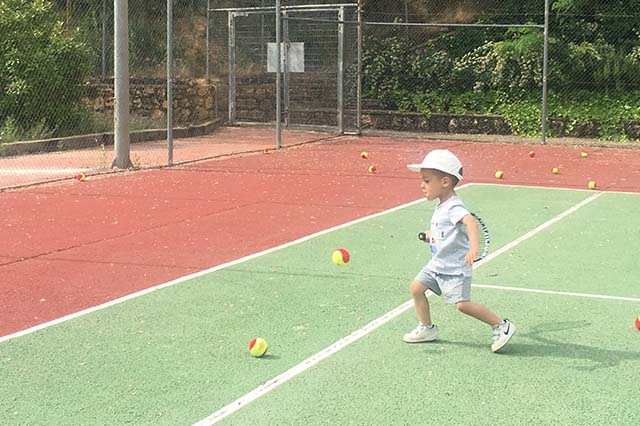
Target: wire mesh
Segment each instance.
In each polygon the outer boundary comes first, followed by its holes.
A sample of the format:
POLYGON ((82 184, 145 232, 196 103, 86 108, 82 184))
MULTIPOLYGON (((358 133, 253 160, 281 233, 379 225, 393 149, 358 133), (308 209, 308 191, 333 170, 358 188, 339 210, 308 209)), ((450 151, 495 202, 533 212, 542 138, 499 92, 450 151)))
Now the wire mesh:
MULTIPOLYGON (((114 0, 64 0, 27 2, 19 0, 8 0, 0 3, 0 31, 5 42, 0 45, 0 188, 111 172, 114 158, 114 107, 115 101, 114 78, 114 0)), ((166 165, 168 161, 167 135, 167 2, 147 2, 140 0, 128 0, 130 131, 130 163, 136 168, 166 165)), ((215 86, 205 80, 207 4, 200 0, 173 0, 173 70, 175 78, 172 85, 175 94, 173 126, 184 129, 177 136, 207 131, 215 117, 215 86)), ((187 161, 205 155, 201 149, 196 155, 176 144, 176 161, 187 161)))
MULTIPOLYGON (((544 1, 478 0, 375 0, 362 0, 362 26, 358 26, 358 10, 347 2, 285 0, 283 4, 283 124, 290 129, 308 125, 348 132, 366 128, 456 132, 499 133, 541 137, 544 1), (299 10, 322 4, 322 10, 299 10), (361 104, 357 85, 362 84, 361 104)), ((113 118, 114 0, 6 0, 0 3, 0 167, 0 188, 111 170, 113 156, 113 118)), ((271 125, 275 120, 275 75, 268 51, 275 43, 275 0, 173 0, 174 126, 186 129, 181 135, 210 132, 216 122, 255 122, 271 125)), ((594 3, 577 0, 550 0, 549 47, 548 136, 579 136, 621 141, 640 139, 640 3, 636 0, 594 3)), ((166 122, 167 118, 167 3, 129 0, 131 161, 137 168, 167 164, 166 122)), ((174 145, 176 163, 214 155, 206 140, 180 140, 174 145)), ((233 145, 225 148, 232 152, 242 149, 233 145)))

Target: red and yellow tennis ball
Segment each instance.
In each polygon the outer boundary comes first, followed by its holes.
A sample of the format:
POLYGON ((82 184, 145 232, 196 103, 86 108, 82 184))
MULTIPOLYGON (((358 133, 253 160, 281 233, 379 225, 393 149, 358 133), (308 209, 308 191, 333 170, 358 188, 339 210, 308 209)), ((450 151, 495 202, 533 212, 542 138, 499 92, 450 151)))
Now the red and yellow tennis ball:
POLYGON ((503 173, 501 170, 499 170, 495 172, 495 177, 498 179, 502 179, 504 174, 503 173))
POLYGON ((588 189, 593 190, 595 190, 597 186, 595 181, 589 181, 587 187, 588 185, 588 189))
POLYGON ((559 173, 559 169, 557 167, 553 167, 555 168, 552 168, 552 172, 553 174, 557 174, 559 173))
POLYGON ((368 168, 368 172, 371 173, 376 173, 377 171, 377 166, 375 165, 370 165, 368 168))
POLYGON ((257 357, 261 357, 266 354, 269 347, 267 343, 264 339, 256 337, 250 342, 249 347, 249 351, 252 356, 257 357))
POLYGON ((367 159, 368 157, 368 152, 364 151, 362 153, 361 151, 360 157, 363 159, 367 159))
POLYGON ((271 153, 271 149, 269 148, 265 148, 264 151, 265 154, 269 154, 271 153))
POLYGON ((529 150, 528 155, 530 158, 534 158, 535 157, 535 153, 534 151, 530 151, 529 150))
POLYGON ((637 316, 635 320, 635 325, 638 330, 640 330, 640 316, 637 316))
POLYGON ((84 173, 80 173, 76 175, 76 179, 79 181, 86 181, 87 178, 85 174, 84 173))
POLYGON ((350 261, 350 256, 349 252, 345 249, 343 248, 339 248, 334 251, 332 255, 332 261, 335 265, 342 266, 346 264, 350 261))

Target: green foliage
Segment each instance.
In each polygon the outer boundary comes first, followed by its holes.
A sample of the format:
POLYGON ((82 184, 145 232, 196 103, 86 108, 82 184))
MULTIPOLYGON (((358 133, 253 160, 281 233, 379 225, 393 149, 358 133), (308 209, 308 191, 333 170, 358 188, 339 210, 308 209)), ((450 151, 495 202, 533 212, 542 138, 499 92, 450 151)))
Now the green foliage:
MULTIPOLYGON (((532 94, 515 98, 496 92, 489 91, 476 93, 466 92, 459 93, 443 92, 417 93, 412 96, 413 109, 426 114, 439 113, 464 114, 468 113, 481 114, 494 114, 502 116, 510 126, 515 135, 536 137, 540 135, 541 111, 541 101, 540 94, 532 94)), ((564 131, 569 134, 577 127, 596 124, 599 130, 598 137, 605 140, 627 140, 624 127, 625 121, 640 120, 640 92, 606 94, 583 91, 574 93, 570 96, 561 97, 556 95, 550 97, 548 103, 548 115, 550 119, 558 119, 566 123, 564 131)), ((550 128, 550 136, 560 136, 552 132, 550 128)))
POLYGON ((86 114, 80 102, 84 92, 82 83, 89 70, 90 64, 90 53, 78 33, 68 33, 52 11, 51 3, 44 0, 0 0, 0 99, 0 121, 11 128, 13 134, 29 134, 33 132, 59 135, 68 134, 81 127, 86 114), (33 130, 27 130, 36 124, 33 130))
MULTIPOLYGON (((457 29, 427 33, 420 37, 390 37, 366 40, 363 65, 363 84, 365 97, 377 99, 388 109, 429 113, 466 113, 497 114, 503 116, 517 135, 535 136, 540 134, 542 76, 544 43, 542 30, 529 28, 483 29, 483 42, 474 44, 480 37, 479 33, 472 34, 470 29, 457 29)), ((548 105, 549 116, 563 120, 565 133, 570 133, 580 126, 597 127, 600 138, 625 140, 624 121, 640 119, 640 26, 629 11, 637 11, 637 0, 619 0, 613 3, 584 0, 558 0, 553 3, 552 32, 549 41, 549 84, 551 94, 548 105)), ((526 14, 519 15, 521 2, 510 1, 490 2, 516 22, 527 23, 526 14)), ((481 18, 478 11, 478 22, 495 22, 490 15, 481 18)))
POLYGON ((33 125, 26 129, 18 126, 13 118, 8 118, 2 123, 0 123, 0 144, 28 140, 34 140, 47 139, 52 137, 53 133, 46 125, 43 120, 33 125))

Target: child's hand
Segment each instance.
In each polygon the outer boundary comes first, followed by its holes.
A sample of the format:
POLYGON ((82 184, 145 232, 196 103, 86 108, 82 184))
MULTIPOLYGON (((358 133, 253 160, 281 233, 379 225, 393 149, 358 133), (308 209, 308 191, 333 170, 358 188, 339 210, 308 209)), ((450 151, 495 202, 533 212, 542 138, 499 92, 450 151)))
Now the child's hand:
POLYGON ((477 251, 471 250, 466 254, 466 255, 464 259, 465 263, 469 265, 473 265, 474 261, 477 257, 477 251))

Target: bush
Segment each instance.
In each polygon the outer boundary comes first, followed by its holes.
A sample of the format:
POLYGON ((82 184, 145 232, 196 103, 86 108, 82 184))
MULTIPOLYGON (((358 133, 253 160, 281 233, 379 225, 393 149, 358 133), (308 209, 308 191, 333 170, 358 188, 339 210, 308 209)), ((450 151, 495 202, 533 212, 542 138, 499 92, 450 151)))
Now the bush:
POLYGON ((84 126, 82 122, 87 116, 81 101, 84 91, 82 83, 90 68, 91 60, 90 51, 77 33, 66 31, 62 23, 56 16, 49 1, 41 0, 2 0, 0 4, 0 93, 0 121, 6 127, 8 122, 15 130, 14 134, 29 134, 29 129, 36 123, 40 133, 57 135, 67 135, 84 126))

